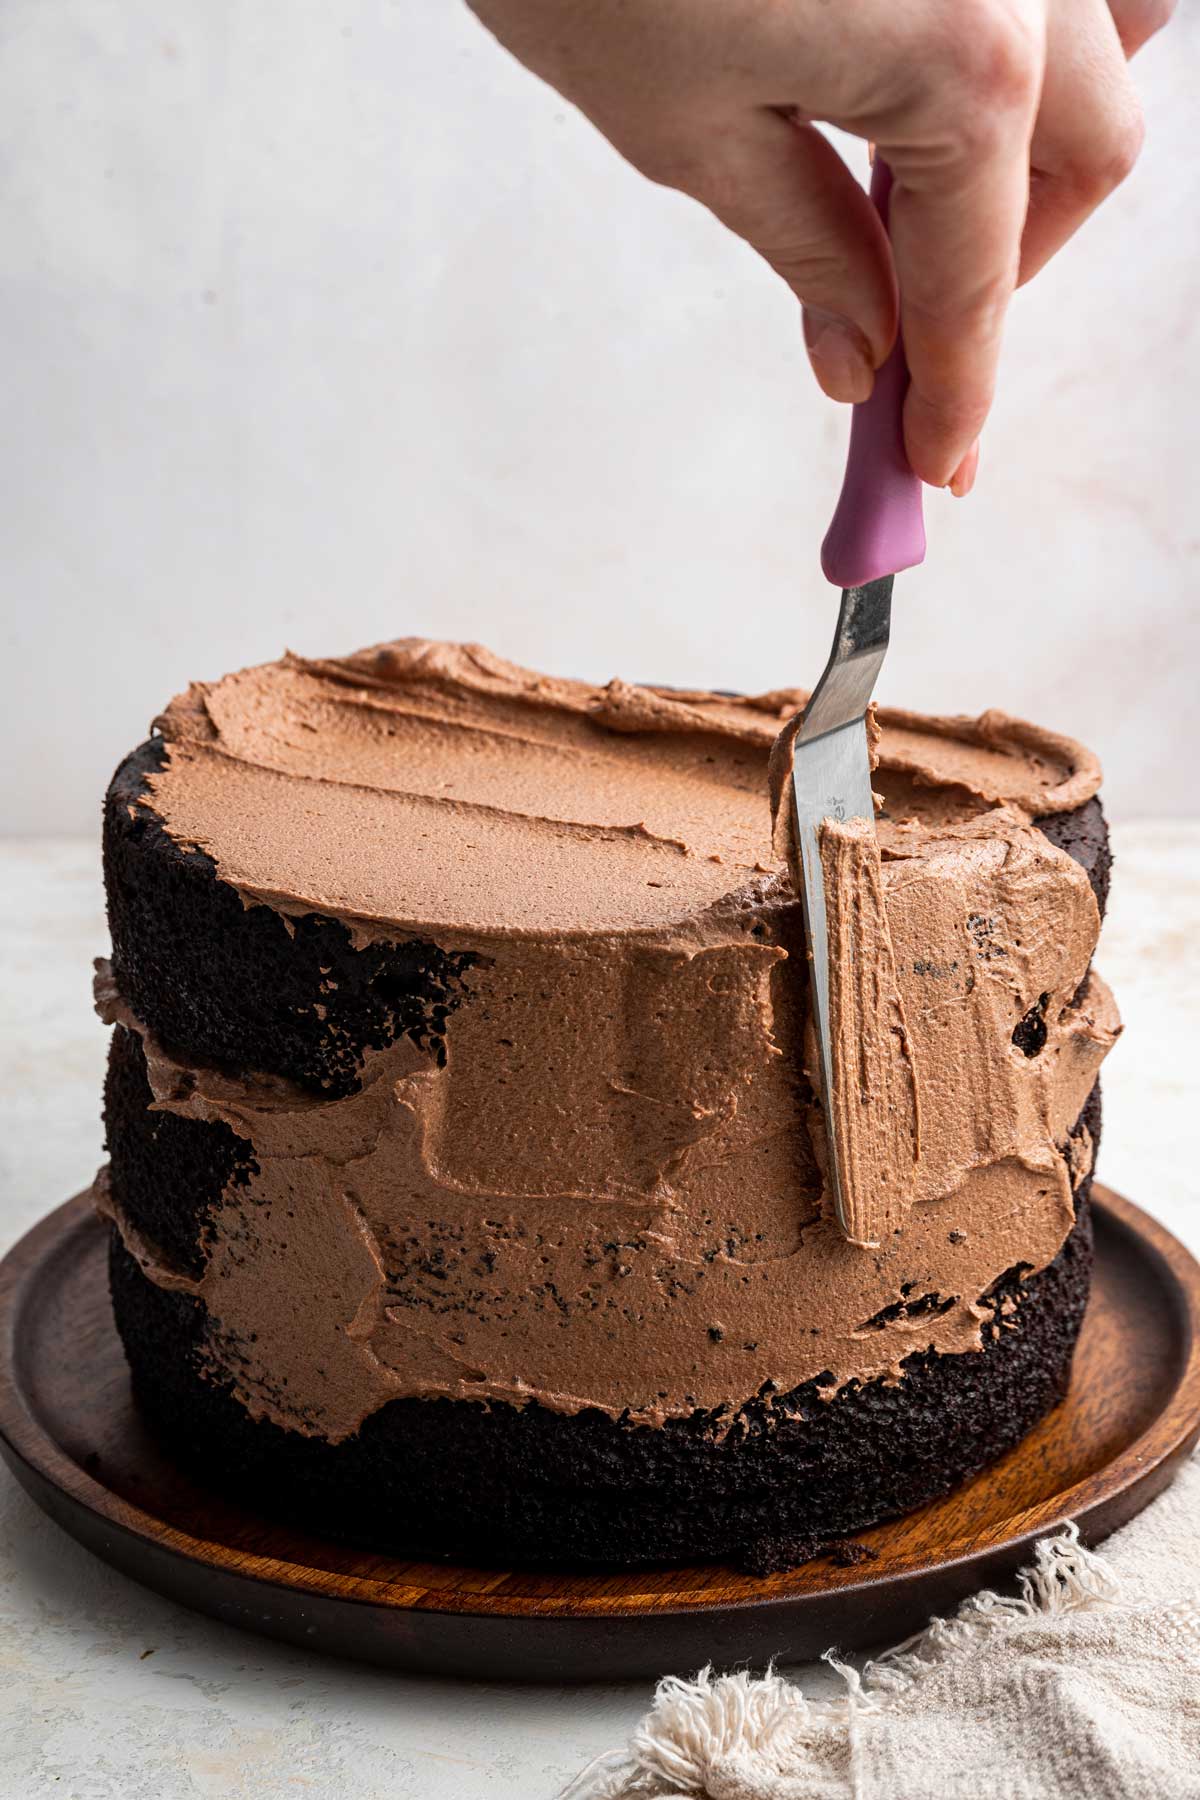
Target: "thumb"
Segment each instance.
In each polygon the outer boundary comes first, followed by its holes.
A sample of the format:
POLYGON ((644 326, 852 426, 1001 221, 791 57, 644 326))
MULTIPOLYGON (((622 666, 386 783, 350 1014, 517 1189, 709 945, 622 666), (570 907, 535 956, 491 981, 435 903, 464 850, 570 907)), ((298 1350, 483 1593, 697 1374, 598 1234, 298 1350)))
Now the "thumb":
POLYGON ((681 159, 666 179, 698 199, 770 264, 803 303, 805 339, 815 375, 824 392, 841 401, 861 401, 870 394, 874 372, 892 348, 897 328, 897 291, 890 246, 873 204, 835 149, 811 124, 798 123, 772 108, 748 111, 707 135, 702 155, 681 159))

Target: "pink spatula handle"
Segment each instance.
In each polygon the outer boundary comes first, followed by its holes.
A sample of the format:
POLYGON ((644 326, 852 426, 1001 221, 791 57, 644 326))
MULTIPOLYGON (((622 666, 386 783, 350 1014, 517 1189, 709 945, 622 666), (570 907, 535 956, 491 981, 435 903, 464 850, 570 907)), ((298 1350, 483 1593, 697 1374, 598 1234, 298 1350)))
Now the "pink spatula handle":
MULTIPOLYGON (((926 543, 922 509, 922 484, 909 466, 903 446, 902 411, 909 378, 902 342, 899 335, 892 352, 877 372, 871 397, 853 407, 847 465, 836 510, 822 547, 821 564, 827 578, 841 588, 852 588, 919 564, 924 559, 926 543)), ((869 193, 886 227, 892 178, 890 168, 876 155, 869 193)))

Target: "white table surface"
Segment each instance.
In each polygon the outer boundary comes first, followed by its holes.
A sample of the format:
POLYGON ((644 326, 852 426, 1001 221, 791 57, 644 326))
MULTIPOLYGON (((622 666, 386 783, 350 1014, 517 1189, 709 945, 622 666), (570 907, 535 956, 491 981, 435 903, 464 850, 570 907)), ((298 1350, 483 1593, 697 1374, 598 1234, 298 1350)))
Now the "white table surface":
MULTIPOLYGON (((622 1743, 649 1699, 649 1684, 536 1688, 413 1679, 292 1650, 209 1621, 143 1590, 92 1558, 44 1518, 0 1468, 0 1792, 6 1800, 269 1800, 290 1795, 299 1800, 549 1800, 595 1754, 622 1743)), ((0 1096, 0 1250, 91 1177, 102 1153, 99 1103, 106 1035, 90 1011, 90 961, 107 947, 96 844, 74 839, 0 843, 0 1096)), ((1200 1254, 1200 1186, 1191 1127, 1200 1109, 1196 1028, 1200 1015, 1200 823, 1157 822, 1123 827, 1113 834, 1118 869, 1099 961, 1120 1002, 1128 1031, 1106 1064, 1102 1176, 1157 1215, 1200 1254)))

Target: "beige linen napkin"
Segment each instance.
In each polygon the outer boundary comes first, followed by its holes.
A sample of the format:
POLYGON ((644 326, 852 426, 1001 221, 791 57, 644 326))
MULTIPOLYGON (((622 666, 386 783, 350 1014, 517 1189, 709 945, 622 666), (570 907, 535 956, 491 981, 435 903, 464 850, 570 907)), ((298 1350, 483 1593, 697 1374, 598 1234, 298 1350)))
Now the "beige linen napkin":
POLYGON ((836 1697, 812 1700, 784 1676, 715 1675, 706 1668, 694 1680, 664 1679, 626 1751, 600 1759, 564 1792, 572 1800, 981 1800, 1200 1800, 1200 1463, 1189 1463, 1165 1495, 1094 1553, 1083 1547, 1073 1526, 1038 1543, 1014 1598, 981 1592, 946 1619, 858 1671, 828 1653, 845 1686, 836 1697))

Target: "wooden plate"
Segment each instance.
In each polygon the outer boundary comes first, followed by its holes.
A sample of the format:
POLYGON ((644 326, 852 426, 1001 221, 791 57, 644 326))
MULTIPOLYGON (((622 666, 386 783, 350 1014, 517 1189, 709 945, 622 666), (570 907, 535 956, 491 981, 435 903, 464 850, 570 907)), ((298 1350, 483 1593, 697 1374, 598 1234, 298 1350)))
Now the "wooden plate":
POLYGON ((1014 1451, 950 1497, 858 1537, 875 1558, 849 1568, 824 1557, 787 1574, 755 1579, 718 1566, 576 1576, 405 1562, 346 1549, 246 1512, 189 1482, 159 1452, 132 1408, 125 1363, 108 1306, 105 1230, 82 1195, 60 1207, 26 1236, 0 1265, 0 1449, 26 1490, 67 1532, 124 1573, 190 1607, 288 1641, 414 1671, 532 1680, 659 1675, 703 1665, 809 1659, 833 1644, 852 1650, 903 1636, 984 1584, 1004 1583, 1027 1558, 1032 1539, 1073 1518, 1095 1543, 1154 1498, 1200 1435, 1200 1266, 1164 1228, 1119 1195, 1096 1189, 1096 1277, 1067 1400, 1014 1451))

